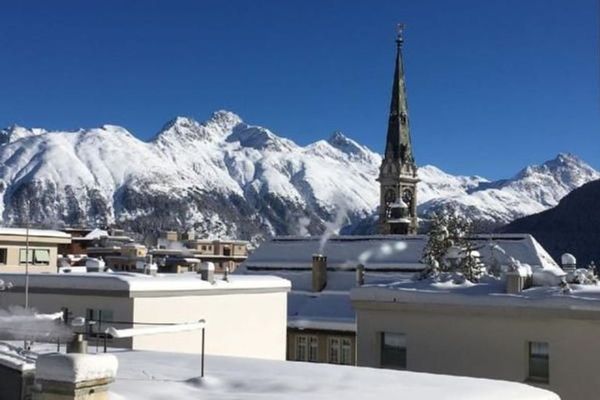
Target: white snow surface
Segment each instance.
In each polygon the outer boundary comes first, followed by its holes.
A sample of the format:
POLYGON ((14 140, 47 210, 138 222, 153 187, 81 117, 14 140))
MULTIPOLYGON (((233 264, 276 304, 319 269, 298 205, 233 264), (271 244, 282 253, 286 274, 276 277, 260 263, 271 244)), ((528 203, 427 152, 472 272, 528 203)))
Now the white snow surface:
MULTIPOLYGON (((148 291, 156 292, 185 291, 203 291, 208 292, 222 290, 238 290, 269 289, 287 291, 291 285, 289 281, 275 276, 262 275, 252 276, 229 275, 228 282, 217 276, 214 285, 201 279, 200 275, 195 273, 173 274, 158 274, 154 276, 139 273, 125 272, 109 272, 77 273, 73 272, 68 274, 52 273, 39 273, 29 274, 29 282, 30 288, 45 289, 65 289, 76 288, 80 290, 104 290, 108 294, 112 291, 126 291, 131 294, 148 291)), ((15 287, 24 287, 25 274, 0 274, 0 278, 12 282, 15 287)))
POLYGON ((396 399, 400 392, 402 399, 437 400, 468 400, 472 399, 501 400, 559 400, 558 396, 550 392, 519 383, 401 371, 285 361, 275 361, 228 357, 206 356, 206 378, 199 379, 199 357, 190 355, 135 351, 114 352, 119 360, 119 368, 115 383, 111 385, 110 393, 113 400, 151 400, 201 398, 206 400, 261 399, 296 400, 343 398, 347 400, 396 399))
MULTIPOLYGON (((402 270, 420 270, 426 267, 421 262, 424 248, 427 242, 427 235, 371 235, 369 236, 332 236, 323 248, 323 254, 327 256, 327 267, 342 270, 355 268, 359 263, 364 265, 367 270, 375 269, 402 270)), ((545 268, 560 268, 541 245, 529 234, 481 234, 471 236, 470 241, 481 254, 482 260, 490 265, 493 257, 501 263, 507 263, 510 257, 528 264, 545 268)), ((319 237, 277 237, 260 245, 243 264, 246 268, 273 271, 285 269, 303 269, 310 268, 313 254, 319 253, 319 237)))
POLYGON ((0 235, 26 236, 28 233, 32 238, 37 237, 47 237, 65 239, 71 239, 71 235, 67 233, 61 231, 40 229, 29 229, 28 231, 24 228, 0 227, 0 235))
POLYGON ((116 377, 118 366, 118 358, 111 354, 82 354, 72 353, 68 354, 54 353, 38 355, 36 363, 36 379, 63 382, 75 383, 88 381, 105 378, 112 379, 116 377))
MULTIPOLYGON (((3 220, 9 221, 16 218, 11 205, 20 187, 27 183, 34 184, 36 191, 47 193, 46 204, 40 204, 39 212, 51 219, 75 215, 106 214, 106 222, 124 221, 147 215, 151 209, 127 196, 132 192, 183 199, 206 193, 217 193, 227 196, 240 196, 248 204, 260 207, 259 200, 269 196, 282 200, 323 223, 342 205, 355 221, 374 213, 379 202, 379 185, 376 180, 382 156, 338 132, 328 139, 301 146, 262 127, 248 124, 231 111, 217 111, 204 123, 180 116, 169 123, 150 141, 144 142, 122 127, 111 125, 69 132, 51 132, 14 126, 0 132, 5 144, 0 145, 0 198, 0 210, 3 220)), ((419 212, 423 214, 449 203, 471 217, 488 221, 505 222, 552 207, 567 193, 586 182, 600 178, 600 173, 572 155, 562 154, 555 159, 538 166, 528 167, 511 179, 492 182, 478 176, 452 176, 433 166, 422 166, 419 170, 419 212)), ((218 235, 227 229, 227 217, 187 201, 186 219, 189 224, 200 223, 207 232, 218 235)), ((252 220, 273 235, 278 220, 270 209, 255 210, 252 220)), ((297 233, 303 230, 299 215, 297 233)))
POLYGON ((558 309, 600 311, 600 285, 596 284, 582 285, 570 284, 570 291, 564 292, 559 286, 533 286, 518 294, 507 294, 505 289, 506 285, 502 278, 486 277, 478 283, 465 282, 457 283, 450 281, 439 282, 431 279, 417 280, 409 278, 378 284, 370 284, 352 289, 350 296, 352 300, 417 303, 422 304, 428 303, 446 305, 450 304, 506 308, 510 307, 534 309, 558 309))
POLYGON ((36 353, 27 351, 13 344, 4 342, 0 342, 0 365, 21 371, 35 370, 35 362, 37 357, 36 353))
MULTIPOLYGON (((559 400, 558 396, 552 392, 520 383, 486 379, 338 365, 217 356, 207 355, 205 361, 205 377, 200 379, 200 358, 196 355, 177 353, 138 351, 108 348, 108 355, 116 356, 118 363, 115 380, 110 386, 110 400, 151 400, 199 398, 209 400, 277 399, 282 400, 325 400, 339 397, 348 400, 388 400, 397 399, 400 392, 403 399, 436 400, 559 400)), ((45 354, 51 354, 55 349, 55 345, 35 343, 30 357, 41 357, 45 354)), ((64 378, 73 378, 67 374, 64 378)))

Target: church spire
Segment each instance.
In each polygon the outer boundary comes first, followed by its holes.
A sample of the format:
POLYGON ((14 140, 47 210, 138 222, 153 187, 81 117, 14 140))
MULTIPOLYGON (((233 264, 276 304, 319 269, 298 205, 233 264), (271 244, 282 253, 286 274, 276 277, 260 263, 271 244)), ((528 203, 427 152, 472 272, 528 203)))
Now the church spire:
POLYGON ((403 67, 402 50, 403 38, 402 33, 403 25, 399 25, 398 34, 396 39, 397 49, 392 95, 386 140, 385 152, 380 169, 378 180, 380 184, 380 203, 379 214, 380 232, 384 234, 415 234, 418 229, 417 206, 417 184, 419 180, 417 174, 417 169, 412 152, 408 116, 407 100, 403 67))
POLYGON ((403 34, 404 24, 398 24, 398 32, 396 40, 397 48, 394 77, 393 83, 387 134, 385 157, 403 164, 414 164, 414 158, 412 152, 408 115, 408 110, 402 54, 403 34))

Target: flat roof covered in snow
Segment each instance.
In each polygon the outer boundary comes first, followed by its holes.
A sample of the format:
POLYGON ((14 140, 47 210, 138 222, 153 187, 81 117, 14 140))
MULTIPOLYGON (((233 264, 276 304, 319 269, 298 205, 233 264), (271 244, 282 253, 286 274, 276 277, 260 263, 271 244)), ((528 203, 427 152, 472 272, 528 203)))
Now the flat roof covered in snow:
POLYGON ((558 286, 536 286, 528 288, 517 294, 506 294, 506 284, 503 280, 488 277, 480 283, 471 283, 467 281, 461 284, 457 284, 450 282, 435 282, 429 279, 421 280, 406 279, 390 283, 370 285, 354 288, 351 292, 351 298, 353 302, 373 302, 403 304, 425 309, 429 307, 467 307, 481 309, 491 312, 497 311, 502 312, 508 309, 528 310, 538 315, 546 311, 551 315, 558 316, 560 311, 564 311, 559 315, 574 317, 582 315, 596 319, 600 319, 600 284, 570 284, 570 290, 564 291, 558 286))
POLYGON ((200 398, 205 399, 269 399, 286 400, 343 398, 347 400, 396 400, 400 394, 402 399, 436 400, 559 400, 558 396, 552 392, 520 383, 483 379, 358 367, 284 361, 262 360, 246 358, 207 356, 205 364, 205 378, 200 378, 199 357, 194 355, 151 352, 145 351, 123 351, 112 353, 117 356, 119 363, 116 379, 110 388, 111 399, 143 400, 182 399, 200 398))
POLYGON ((56 243, 71 243, 71 235, 67 233, 59 231, 53 230, 33 229, 29 229, 29 233, 26 228, 18 228, 0 227, 0 236, 19 236, 25 238, 28 234, 32 241, 41 238, 47 238, 56 239, 56 243))
MULTIPOLYGON (((215 276, 215 284, 210 283, 201 279, 200 275, 195 273, 173 274, 158 274, 154 276, 136 273, 122 272, 108 273, 101 272, 97 273, 67 273, 63 274, 49 273, 30 274, 29 284, 30 292, 35 293, 52 293, 128 297, 167 297, 191 295, 218 294, 232 292, 275 292, 288 291, 292 285, 288 280, 274 276, 262 275, 247 276, 237 275, 229 275, 228 281, 224 281, 221 276, 215 276)), ((25 283, 25 274, 0 274, 0 279, 13 283, 12 291, 22 291, 25 283)))

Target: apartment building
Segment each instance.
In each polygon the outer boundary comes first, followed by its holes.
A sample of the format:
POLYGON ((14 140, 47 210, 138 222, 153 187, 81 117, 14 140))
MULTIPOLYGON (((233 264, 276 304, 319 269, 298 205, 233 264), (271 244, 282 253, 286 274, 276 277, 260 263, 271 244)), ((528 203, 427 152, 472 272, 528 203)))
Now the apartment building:
POLYGON ((523 289, 524 282, 531 281, 531 277, 508 274, 506 279, 496 281, 489 279, 477 284, 443 284, 409 281, 360 287, 352 290, 351 297, 357 316, 357 365, 363 366, 506 380, 525 383, 556 392, 564 400, 579 400, 596 398, 600 390, 597 373, 600 362, 597 339, 600 334, 600 285, 558 284, 566 276, 561 270, 534 270, 532 287, 523 289))
POLYGON ((248 256, 248 249, 249 243, 246 241, 218 239, 198 239, 192 232, 180 233, 173 231, 167 231, 162 234, 162 237, 158 239, 157 248, 152 250, 151 254, 155 257, 160 269, 172 272, 184 272, 196 269, 198 264, 202 262, 211 262, 215 264, 218 272, 233 272, 248 256))
POLYGON ((30 272, 57 272, 57 249, 59 245, 67 244, 71 242, 71 236, 63 232, 48 230, 16 228, 0 228, 0 273, 5 273, 24 272, 27 265, 30 272))
MULTIPOLYGON (((70 318, 83 317, 93 322, 85 333, 91 338, 90 346, 96 345, 103 346, 106 328, 127 329, 196 322, 203 319, 206 323, 206 354, 285 360, 286 351, 286 315, 287 293, 290 287, 289 281, 273 276, 230 276, 227 281, 218 276, 211 277, 200 274, 172 274, 155 276, 126 272, 121 273, 47 274, 31 274, 29 278, 29 306, 43 313, 53 313, 65 309, 70 318)), ((180 352, 200 354, 202 350, 202 335, 200 331, 164 333, 118 339, 107 337, 107 346, 143 350, 180 352)), ((13 287, 0 295, 0 309, 14 305, 23 305, 25 278, 23 274, 0 274, 0 280, 12 283, 13 287)))

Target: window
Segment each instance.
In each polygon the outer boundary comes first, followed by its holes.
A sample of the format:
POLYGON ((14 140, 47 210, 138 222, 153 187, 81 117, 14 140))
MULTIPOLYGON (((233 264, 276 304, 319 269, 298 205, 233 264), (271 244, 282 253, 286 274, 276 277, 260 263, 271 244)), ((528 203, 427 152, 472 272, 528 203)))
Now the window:
POLYGON ((104 332, 107 327, 113 325, 114 319, 112 310, 104 309, 91 309, 87 308, 86 311, 86 332, 88 337, 99 337, 103 338, 106 336, 104 332), (93 323, 89 322, 93 321, 93 323))
POLYGON ((407 363, 406 356, 407 352, 406 347, 406 335, 401 333, 381 332, 381 359, 380 361, 381 367, 397 369, 406 369, 407 363))
POLYGON ((314 362, 318 361, 318 338, 315 336, 309 336, 309 346, 308 361, 314 362))
POLYGON ((329 363, 337 364, 340 363, 340 339, 336 337, 331 337, 333 338, 329 338, 328 360, 329 363))
POLYGON ((34 264, 38 264, 49 265, 50 261, 50 257, 49 250, 45 249, 35 249, 34 252, 34 264))
POLYGON ((528 349, 529 373, 528 379, 539 382, 549 382, 549 346, 547 342, 528 342, 528 349))
POLYGON ((352 354, 352 343, 351 339, 347 338, 339 337, 330 337, 328 343, 328 363, 338 364, 353 365, 352 354))
POLYGON ((97 323, 101 322, 103 325, 111 323, 114 321, 113 316, 113 311, 105 309, 99 310, 101 309, 86 309, 86 319, 89 321, 96 321, 97 323))
POLYGON ((32 263, 33 259, 33 250, 31 249, 29 249, 28 255, 26 249, 20 249, 20 253, 19 260, 20 263, 24 264, 27 262, 32 263))
POLYGON ((1 248, 0 251, 0 264, 6 264, 7 260, 7 249, 5 248, 1 248))
POLYGON ((296 360, 299 361, 306 361, 307 359, 307 337, 305 336, 297 336, 296 339, 296 360))
POLYGON ((29 249, 29 252, 27 254, 27 249, 20 249, 19 262, 24 265, 27 262, 31 264, 38 265, 49 265, 50 261, 50 253, 49 249, 29 249))
POLYGON ((341 350, 341 359, 340 357, 341 364, 350 365, 354 364, 353 360, 352 359, 352 341, 348 338, 344 338, 342 339, 341 350))
POLYGON ((318 339, 316 336, 308 335, 298 335, 296 338, 296 361, 307 361, 316 362, 318 359, 318 339))

